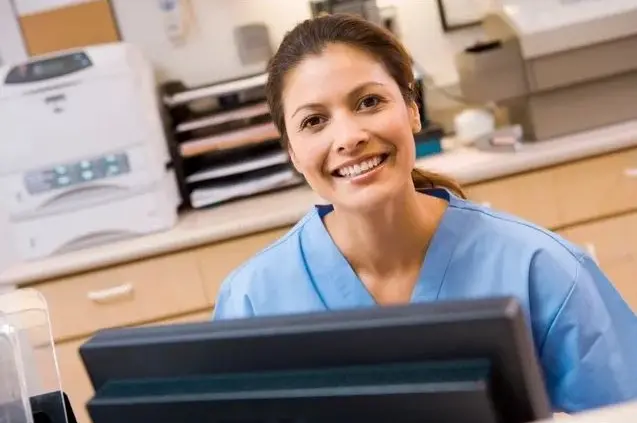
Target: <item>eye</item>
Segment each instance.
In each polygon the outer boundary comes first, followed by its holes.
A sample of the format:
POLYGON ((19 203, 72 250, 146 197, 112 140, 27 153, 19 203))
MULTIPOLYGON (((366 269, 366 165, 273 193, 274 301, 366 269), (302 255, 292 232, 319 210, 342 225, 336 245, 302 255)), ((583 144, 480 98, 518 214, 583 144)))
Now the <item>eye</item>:
POLYGON ((316 115, 312 115, 305 118, 301 123, 300 128, 303 129, 310 128, 310 129, 315 127, 323 123, 324 122, 324 118, 320 116, 316 115))
POLYGON ((359 102, 359 109, 368 109, 376 107, 382 102, 381 98, 375 95, 369 95, 365 97, 359 102))

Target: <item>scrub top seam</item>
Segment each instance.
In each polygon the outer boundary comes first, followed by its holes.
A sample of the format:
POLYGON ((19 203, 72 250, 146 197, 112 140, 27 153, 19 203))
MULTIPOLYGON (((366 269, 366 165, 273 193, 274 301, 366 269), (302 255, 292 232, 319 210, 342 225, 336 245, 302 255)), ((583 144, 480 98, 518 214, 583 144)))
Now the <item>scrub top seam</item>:
POLYGON ((577 285, 577 281, 579 276, 582 265, 578 259, 578 265, 573 279, 569 290, 552 319, 551 322, 542 338, 542 341, 539 348, 540 356, 542 356, 544 352, 545 345, 551 332, 556 324, 563 311, 574 292, 577 285))
MULTIPOLYGON (((528 228, 540 234, 548 237, 559 244, 563 248, 568 251, 573 258, 579 262, 584 255, 581 253, 578 254, 562 240, 554 234, 543 229, 529 222, 521 221, 493 214, 487 211, 477 208, 464 206, 452 205, 454 207, 465 210, 482 214, 504 222, 520 225, 528 228)), ((467 202, 463 202, 466 204, 471 204, 467 202)))
MULTIPOLYGON (((327 311, 331 310, 318 285, 313 275, 308 271, 308 275, 312 285, 314 291, 327 311)), ((300 253, 306 268, 306 269, 310 268, 307 265, 308 260, 307 259, 304 248, 300 247, 300 253)))
MULTIPOLYGON (((454 259, 455 253, 459 243, 457 241, 454 245, 453 249, 450 254, 450 257, 446 264, 443 272, 441 277, 441 281, 436 295, 435 300, 438 300, 446 282, 446 276, 449 268, 451 264, 454 259)), ((464 209, 463 208, 449 202, 449 207, 457 209, 464 209)))
MULTIPOLYGON (((458 246, 459 242, 455 242, 453 248, 453 252, 452 250, 449 256, 449 260, 445 266, 445 270, 442 274, 440 281, 440 285, 436 294, 436 300, 440 299, 440 294, 445 285, 447 281, 446 277, 452 262, 455 256, 458 246)), ((464 208, 459 206, 454 202, 449 201, 449 208, 460 210, 472 210, 464 208)))

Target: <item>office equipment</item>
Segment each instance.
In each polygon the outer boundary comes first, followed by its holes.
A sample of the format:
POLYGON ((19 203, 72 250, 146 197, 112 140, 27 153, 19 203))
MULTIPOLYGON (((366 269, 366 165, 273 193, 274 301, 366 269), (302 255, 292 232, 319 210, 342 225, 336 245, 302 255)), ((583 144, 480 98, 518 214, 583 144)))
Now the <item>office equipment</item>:
MULTIPOLYGON (((300 185, 304 181, 293 169, 279 143, 280 134, 272 121, 265 97, 266 72, 200 87, 188 88, 178 83, 172 82, 164 85, 164 101, 167 118, 170 122, 170 143, 184 203, 195 208, 200 208, 217 205, 224 202, 300 185)), ((252 51, 257 55, 262 55, 266 52, 252 51)))
POLYGON ((591 129, 637 118, 637 4, 631 0, 587 1, 568 2, 557 0, 534 2, 522 0, 502 0, 484 19, 482 24, 489 40, 469 47, 458 55, 456 60, 463 96, 470 102, 495 102, 507 109, 512 123, 522 125, 526 140, 542 140, 591 129))
POLYGON ((0 195, 9 214, 12 238, 22 259, 33 259, 104 242, 165 229, 176 224, 179 197, 168 150, 152 68, 137 49, 125 44, 111 44, 36 58, 21 64, 0 68, 0 140, 0 195))
POLYGON ((439 423, 470 421, 475 423, 528 422, 550 416, 550 408, 524 313, 513 299, 504 298, 454 302, 448 302, 223 321, 172 326, 100 331, 79 350, 96 393, 87 406, 94 422, 179 421, 186 419, 213 422, 283 421, 298 422, 401 422, 435 421, 439 423))
POLYGON ((28 289, 0 295, 0 421, 8 423, 77 423, 69 401, 61 386, 49 321, 48 309, 44 298, 36 291, 28 289))

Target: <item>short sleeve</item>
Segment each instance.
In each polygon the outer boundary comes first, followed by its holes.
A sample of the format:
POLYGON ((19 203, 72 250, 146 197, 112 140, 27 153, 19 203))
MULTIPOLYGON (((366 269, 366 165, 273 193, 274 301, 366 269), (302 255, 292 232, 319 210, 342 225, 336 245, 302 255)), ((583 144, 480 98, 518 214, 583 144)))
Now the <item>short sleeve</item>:
POLYGON ((216 300, 212 318, 214 320, 219 320, 243 318, 254 317, 254 311, 250 300, 246 294, 241 292, 243 290, 233 289, 233 277, 231 274, 222 284, 216 300))
POLYGON ((612 284, 590 258, 584 257, 579 260, 574 280, 546 335, 541 352, 541 358, 550 395, 555 409, 571 413, 615 404, 637 399, 637 317, 612 284))

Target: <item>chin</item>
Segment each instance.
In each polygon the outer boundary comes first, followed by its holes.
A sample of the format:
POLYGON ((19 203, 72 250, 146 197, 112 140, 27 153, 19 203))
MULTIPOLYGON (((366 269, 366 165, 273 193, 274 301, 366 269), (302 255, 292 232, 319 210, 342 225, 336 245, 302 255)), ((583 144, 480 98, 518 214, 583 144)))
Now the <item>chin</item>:
POLYGON ((343 196, 339 196, 333 203, 335 207, 352 212, 366 213, 375 211, 392 201, 392 199, 396 194, 390 190, 384 190, 377 186, 375 189, 370 189, 353 195, 343 196))

